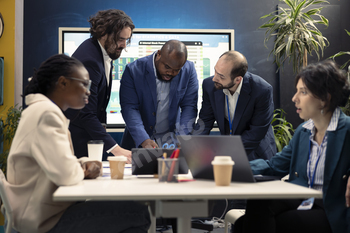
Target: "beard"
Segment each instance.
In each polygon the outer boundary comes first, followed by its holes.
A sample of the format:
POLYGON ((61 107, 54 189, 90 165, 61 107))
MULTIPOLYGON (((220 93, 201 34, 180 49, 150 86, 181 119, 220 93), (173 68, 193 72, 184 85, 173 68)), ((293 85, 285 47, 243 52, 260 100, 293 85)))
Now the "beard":
POLYGON ((168 79, 170 80, 164 79, 163 78, 163 77, 157 70, 157 78, 161 81, 166 82, 170 82, 174 77, 175 76, 166 75, 172 78, 168 79))
POLYGON ((215 88, 219 90, 228 89, 232 88, 235 84, 232 80, 231 83, 227 84, 229 85, 223 86, 222 84, 215 82, 214 83, 215 88))
POLYGON ((121 47, 117 47, 117 44, 114 42, 113 42, 108 38, 105 43, 105 49, 109 57, 113 60, 115 60, 119 58, 123 49, 125 48, 121 47))
POLYGON ((175 76, 168 75, 164 75, 160 74, 157 67, 159 66, 159 61, 155 61, 155 64, 157 76, 158 80, 165 82, 170 82, 175 76), (167 79, 163 79, 163 76, 167 76, 171 78, 169 80, 167 79))
POLYGON ((113 52, 108 52, 107 50, 107 53, 112 60, 115 60, 119 58, 121 54, 122 50, 121 52, 120 48, 119 48, 113 52))

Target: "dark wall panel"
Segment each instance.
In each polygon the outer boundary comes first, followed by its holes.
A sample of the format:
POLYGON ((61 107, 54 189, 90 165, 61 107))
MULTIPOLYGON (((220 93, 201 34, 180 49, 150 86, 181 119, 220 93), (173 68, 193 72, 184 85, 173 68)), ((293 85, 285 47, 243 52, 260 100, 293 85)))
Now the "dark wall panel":
MULTIPOLYGON (((24 86, 27 82, 27 78, 33 74, 33 68, 38 67, 40 63, 50 56, 58 52, 58 27, 88 27, 89 25, 87 21, 90 15, 94 14, 99 10, 114 8, 123 10, 131 16, 137 28, 174 28, 215 29, 235 29, 235 49, 246 55, 249 65, 249 71, 260 75, 274 87, 274 96, 275 106, 279 107, 279 92, 278 76, 275 72, 276 68, 272 57, 268 58, 270 50, 264 47, 264 30, 257 29, 264 21, 260 17, 275 10, 280 1, 276 0, 215 0, 180 0, 176 1, 168 0, 136 0, 130 1, 108 0, 103 1, 91 0, 62 0, 58 1, 36 0, 25 0, 24 5, 24 61, 23 68, 24 86)), ((336 27, 337 34, 330 37, 332 45, 325 52, 326 57, 342 50, 350 51, 350 41, 343 29, 350 30, 350 20, 348 12, 350 5, 349 0, 330 0, 331 5, 340 7, 340 14, 335 14, 330 17, 330 28, 336 27), (340 24, 333 24, 333 18, 340 20, 340 24)))

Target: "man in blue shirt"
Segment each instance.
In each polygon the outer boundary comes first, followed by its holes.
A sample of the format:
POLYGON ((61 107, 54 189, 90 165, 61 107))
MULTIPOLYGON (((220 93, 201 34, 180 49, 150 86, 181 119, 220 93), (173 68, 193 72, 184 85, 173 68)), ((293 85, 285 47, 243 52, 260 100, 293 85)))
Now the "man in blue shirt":
POLYGON ((196 71, 193 63, 187 60, 187 50, 185 44, 176 40, 170 40, 164 44, 162 48, 153 54, 135 61, 127 65, 121 80, 120 95, 121 112, 126 125, 121 144, 123 148, 129 149, 137 147, 150 148, 162 147, 163 143, 176 144, 176 134, 189 134, 192 130, 195 119, 197 115, 198 83, 196 71))

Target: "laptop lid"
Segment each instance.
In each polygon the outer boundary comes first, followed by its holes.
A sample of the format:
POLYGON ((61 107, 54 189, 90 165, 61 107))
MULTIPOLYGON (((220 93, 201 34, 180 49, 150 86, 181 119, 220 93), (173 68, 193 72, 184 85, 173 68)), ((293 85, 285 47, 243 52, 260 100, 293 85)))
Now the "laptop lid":
POLYGON ((222 155, 231 156, 236 165, 233 166, 232 181, 239 182, 255 182, 251 168, 240 136, 231 136, 227 135, 215 136, 210 136, 206 135, 200 136, 188 135, 186 136, 177 136, 181 146, 180 155, 184 157, 192 174, 193 178, 198 179, 207 179, 214 180, 212 161, 216 155, 222 155))
MULTIPOLYGON (((175 149, 153 148, 134 148, 130 151, 132 151, 132 175, 151 175, 158 174, 158 163, 157 159, 162 157, 164 152, 165 153, 167 154, 167 158, 170 158, 171 155, 174 150, 175 149)), ((179 174, 188 174, 188 167, 186 162, 184 158, 180 155, 178 159, 179 159, 179 174)))

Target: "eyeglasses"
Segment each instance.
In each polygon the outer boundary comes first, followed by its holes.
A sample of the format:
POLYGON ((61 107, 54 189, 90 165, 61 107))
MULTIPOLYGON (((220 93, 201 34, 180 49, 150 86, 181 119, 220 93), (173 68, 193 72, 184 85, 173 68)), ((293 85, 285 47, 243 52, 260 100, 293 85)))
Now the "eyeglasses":
POLYGON ((78 81, 82 83, 83 83, 84 86, 86 90, 90 91, 91 84, 91 80, 84 80, 72 77, 65 77, 65 78, 78 81))

